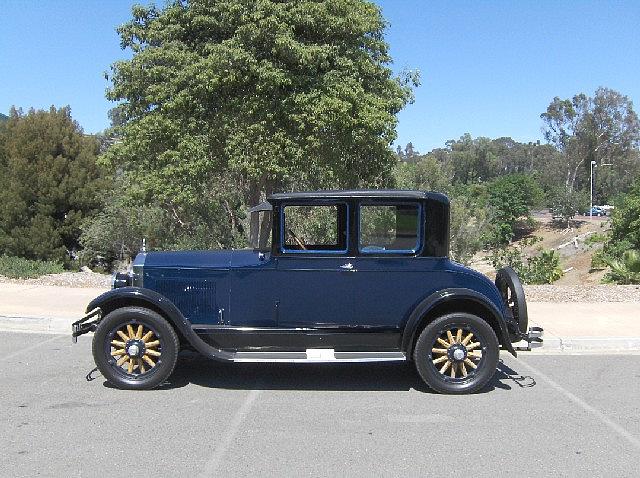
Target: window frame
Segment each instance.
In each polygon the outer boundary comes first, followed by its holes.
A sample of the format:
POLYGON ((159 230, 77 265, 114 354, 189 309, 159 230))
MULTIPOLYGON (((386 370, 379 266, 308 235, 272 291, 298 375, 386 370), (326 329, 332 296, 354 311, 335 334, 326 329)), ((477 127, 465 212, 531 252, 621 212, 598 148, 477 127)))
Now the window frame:
MULTIPOLYGON (((296 255, 300 254, 305 255, 326 255, 330 256, 345 255, 349 252, 351 239, 350 234, 351 206, 349 202, 344 200, 330 200, 322 201, 314 200, 312 201, 290 201, 284 202, 280 205, 279 218, 279 253, 282 255, 296 255), (325 249, 288 249, 286 246, 286 226, 285 209, 289 206, 308 206, 312 207, 337 206, 345 206, 344 214, 345 244, 345 248, 337 250, 325 249)), ((339 215, 338 218, 338 225, 340 224, 339 215)))
POLYGON ((357 227, 355 247, 358 255, 367 256, 396 256, 413 257, 421 255, 424 248, 425 224, 424 210, 423 203, 419 201, 396 201, 388 200, 370 201, 365 201, 359 202, 356 211, 356 223, 357 227), (362 219, 361 210, 363 206, 413 206, 418 209, 417 220, 417 241, 415 249, 403 249, 385 250, 367 251, 362 249, 361 238, 361 221, 362 219))

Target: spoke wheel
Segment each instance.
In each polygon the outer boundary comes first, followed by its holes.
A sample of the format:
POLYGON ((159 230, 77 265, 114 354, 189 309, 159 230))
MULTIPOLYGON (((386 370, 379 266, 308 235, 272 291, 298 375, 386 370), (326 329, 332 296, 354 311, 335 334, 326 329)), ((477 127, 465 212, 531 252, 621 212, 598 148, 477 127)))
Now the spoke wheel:
POLYGON ((444 380, 451 381, 461 381, 472 378, 482 361, 483 352, 486 347, 479 341, 477 333, 476 334, 467 326, 458 326, 441 331, 434 342, 431 351, 430 361, 444 380))
POLYGON ((148 325, 134 321, 129 323, 118 326, 111 331, 107 342, 108 352, 111 356, 110 364, 120 373, 124 373, 130 376, 135 377, 151 372, 162 359, 161 335, 148 325))
POLYGON ((148 309, 139 307, 125 307, 111 312, 100 321, 93 340, 93 353, 96 364, 103 376, 112 384, 121 389, 149 389, 157 387, 169 377, 175 366, 179 349, 179 342, 175 330, 164 318, 157 313, 148 309))
POLYGON ((421 377, 429 387, 441 393, 472 393, 479 390, 486 385, 496 371, 499 354, 499 344, 495 332, 482 318, 466 313, 455 313, 440 317, 426 326, 418 338, 414 351, 414 362, 421 377))

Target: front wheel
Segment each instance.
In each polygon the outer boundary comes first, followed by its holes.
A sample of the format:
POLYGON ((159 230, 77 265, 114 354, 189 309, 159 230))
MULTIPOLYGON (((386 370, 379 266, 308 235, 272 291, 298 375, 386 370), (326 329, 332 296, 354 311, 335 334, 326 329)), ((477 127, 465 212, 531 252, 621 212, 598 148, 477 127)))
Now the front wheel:
POLYGON ((499 360, 499 342, 493 329, 480 317, 466 313, 453 313, 438 318, 426 326, 418 338, 414 351, 414 362, 420 376, 430 388, 440 393, 455 394, 473 393, 483 388, 494 375, 499 360))
POLYGON ((152 389, 163 383, 171 374, 176 364, 179 348, 178 338, 174 329, 162 316, 151 310, 139 307, 124 307, 110 312, 100 322, 94 336, 92 346, 93 354, 96 365, 102 374, 111 384, 121 389, 152 389))

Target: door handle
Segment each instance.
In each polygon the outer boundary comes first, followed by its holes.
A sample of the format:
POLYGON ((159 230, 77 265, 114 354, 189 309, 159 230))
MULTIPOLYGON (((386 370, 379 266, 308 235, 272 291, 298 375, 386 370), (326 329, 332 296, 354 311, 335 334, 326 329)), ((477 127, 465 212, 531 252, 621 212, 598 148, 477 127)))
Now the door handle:
POLYGON ((353 264, 350 262, 340 266, 341 269, 346 271, 350 271, 354 270, 354 268, 353 264))

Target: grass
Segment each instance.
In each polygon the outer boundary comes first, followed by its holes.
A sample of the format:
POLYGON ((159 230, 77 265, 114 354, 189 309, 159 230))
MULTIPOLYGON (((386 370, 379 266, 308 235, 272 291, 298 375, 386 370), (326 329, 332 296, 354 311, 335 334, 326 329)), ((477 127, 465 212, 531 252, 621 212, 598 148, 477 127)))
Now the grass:
POLYGON ((64 268, 62 264, 50 261, 31 260, 17 257, 5 256, 0 256, 0 275, 14 279, 18 279, 36 278, 44 275, 64 272, 64 268))

